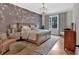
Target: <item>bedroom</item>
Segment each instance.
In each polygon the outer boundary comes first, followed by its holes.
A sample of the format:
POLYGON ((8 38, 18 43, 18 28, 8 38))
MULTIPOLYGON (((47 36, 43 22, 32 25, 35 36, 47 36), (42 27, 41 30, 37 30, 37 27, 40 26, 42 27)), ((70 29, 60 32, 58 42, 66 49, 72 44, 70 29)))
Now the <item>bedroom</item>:
POLYGON ((65 55, 70 54, 74 54, 69 51, 67 52, 64 51, 64 29, 66 28, 70 28, 74 30, 75 30, 75 26, 76 25, 72 26, 72 23, 74 23, 73 16, 73 3, 0 3, 0 48, 1 46, 0 51, 0 53, 4 55, 9 55, 7 54, 13 55, 11 54, 18 55, 16 54, 27 55, 45 55, 49 54, 53 55, 55 54, 59 55, 60 53, 60 55, 67 54, 65 55), (48 13, 46 14, 41 14, 42 10, 41 9, 42 7, 46 8, 45 13, 48 13), (55 48, 55 53, 54 51, 54 47, 57 47, 57 48, 55 48), (52 6, 53 8, 49 7, 52 6), (59 46, 61 48, 58 48, 59 46), (56 51, 56 50, 57 49, 59 50, 56 51), (32 6, 34 7, 31 7, 32 6), (4 40, 1 40, 2 39, 4 40))

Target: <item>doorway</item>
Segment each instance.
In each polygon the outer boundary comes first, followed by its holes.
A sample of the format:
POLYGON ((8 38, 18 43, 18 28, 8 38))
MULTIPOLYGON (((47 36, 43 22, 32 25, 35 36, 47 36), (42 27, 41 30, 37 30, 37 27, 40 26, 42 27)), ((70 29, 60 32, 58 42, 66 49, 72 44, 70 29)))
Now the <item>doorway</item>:
POLYGON ((59 15, 52 15, 54 16, 49 16, 49 30, 51 31, 51 35, 52 34, 58 35, 59 33, 59 15))

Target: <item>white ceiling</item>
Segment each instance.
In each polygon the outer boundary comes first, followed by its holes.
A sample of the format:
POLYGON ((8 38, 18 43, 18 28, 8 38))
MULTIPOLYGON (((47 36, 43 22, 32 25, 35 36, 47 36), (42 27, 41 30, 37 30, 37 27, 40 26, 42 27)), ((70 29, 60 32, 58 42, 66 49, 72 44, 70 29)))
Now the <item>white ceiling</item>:
MULTIPOLYGON (((65 12, 71 10, 73 7, 73 3, 45 3, 45 5, 47 8, 47 14, 57 13, 61 12, 65 12)), ((40 9, 42 6, 42 4, 40 3, 13 3, 13 4, 18 6, 29 10, 37 13, 41 14, 40 9)))

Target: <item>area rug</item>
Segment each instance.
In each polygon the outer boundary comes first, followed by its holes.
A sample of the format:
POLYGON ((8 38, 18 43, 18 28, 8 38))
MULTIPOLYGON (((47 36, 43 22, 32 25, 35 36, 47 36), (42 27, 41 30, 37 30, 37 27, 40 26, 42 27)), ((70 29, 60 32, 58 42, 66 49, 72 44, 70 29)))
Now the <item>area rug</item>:
POLYGON ((55 36, 51 36, 51 39, 50 39, 38 47, 35 51, 43 55, 47 55, 48 53, 51 49, 51 47, 52 49, 55 44, 60 38, 61 37, 55 36))
MULTIPOLYGON (((19 53, 13 54, 15 55, 47 55, 48 53, 51 49, 51 47, 52 49, 55 44, 60 38, 60 37, 55 36, 51 36, 51 39, 49 39, 45 42, 39 46, 36 45, 29 42, 23 41, 20 42, 25 43, 26 43, 26 48, 21 51, 19 53)), ((12 54, 9 50, 5 55, 12 55, 12 54)))

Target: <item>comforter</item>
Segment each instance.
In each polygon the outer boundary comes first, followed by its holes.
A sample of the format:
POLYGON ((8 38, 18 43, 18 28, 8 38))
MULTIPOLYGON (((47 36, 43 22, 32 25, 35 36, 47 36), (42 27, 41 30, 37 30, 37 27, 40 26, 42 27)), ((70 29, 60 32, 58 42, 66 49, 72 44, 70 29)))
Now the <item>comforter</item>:
POLYGON ((26 31, 22 32, 22 38, 27 39, 27 41, 34 43, 38 45, 39 45, 44 42, 48 39, 50 38, 50 36, 51 32, 48 30, 37 29, 37 30, 26 31))

